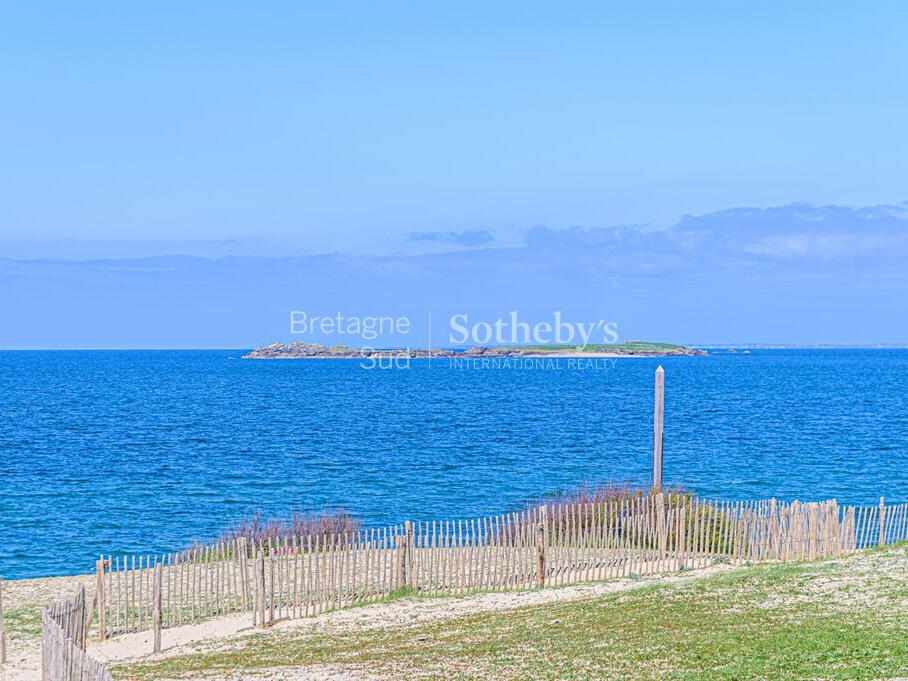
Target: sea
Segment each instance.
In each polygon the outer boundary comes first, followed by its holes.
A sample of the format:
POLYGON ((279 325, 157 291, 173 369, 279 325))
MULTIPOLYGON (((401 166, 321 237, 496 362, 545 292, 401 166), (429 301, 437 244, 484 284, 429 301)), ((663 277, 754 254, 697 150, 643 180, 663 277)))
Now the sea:
POLYGON ((342 507, 371 527, 407 520, 456 519, 511 511, 553 493, 600 482, 648 483, 652 464, 654 372, 660 363, 665 369, 664 479, 706 497, 733 499, 838 500, 849 505, 908 502, 908 350, 754 350, 749 353, 713 351, 706 357, 624 358, 610 360, 489 363, 414 359, 408 365, 364 367, 359 360, 241 360, 244 350, 178 351, 0 351, 0 575, 8 579, 90 572, 99 554, 166 552, 215 537, 224 529, 257 512, 267 517, 342 507))

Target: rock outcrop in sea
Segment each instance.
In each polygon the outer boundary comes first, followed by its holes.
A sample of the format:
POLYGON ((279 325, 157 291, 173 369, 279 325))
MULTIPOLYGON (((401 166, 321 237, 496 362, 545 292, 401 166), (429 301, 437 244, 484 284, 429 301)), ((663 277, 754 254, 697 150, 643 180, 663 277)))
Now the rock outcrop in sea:
POLYGON ((350 347, 342 344, 331 346, 296 341, 288 344, 277 342, 260 347, 244 355, 242 359, 330 359, 395 358, 499 358, 605 356, 642 356, 646 357, 707 355, 706 351, 682 346, 634 341, 614 345, 578 346, 546 346, 498 347, 476 346, 463 350, 414 348, 380 349, 350 347))

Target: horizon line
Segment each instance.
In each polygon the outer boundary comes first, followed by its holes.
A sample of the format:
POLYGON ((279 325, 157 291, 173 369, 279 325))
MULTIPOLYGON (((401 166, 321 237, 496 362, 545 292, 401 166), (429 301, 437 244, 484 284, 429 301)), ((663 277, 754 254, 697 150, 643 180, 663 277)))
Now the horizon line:
MULTIPOLYGON (((864 343, 826 343, 742 342, 714 343, 676 343, 682 346, 697 349, 803 349, 908 349, 908 342, 864 343)), ((0 352, 86 352, 119 351, 236 351, 254 350, 260 346, 169 346, 71 347, 0 347, 0 352)), ((423 346, 385 346, 372 349, 381 350, 424 349, 423 346)), ((465 349, 474 346, 440 346, 436 349, 450 350, 465 349)), ((485 345, 490 348, 506 346, 485 345)), ((538 344, 541 348, 547 344, 538 344)))

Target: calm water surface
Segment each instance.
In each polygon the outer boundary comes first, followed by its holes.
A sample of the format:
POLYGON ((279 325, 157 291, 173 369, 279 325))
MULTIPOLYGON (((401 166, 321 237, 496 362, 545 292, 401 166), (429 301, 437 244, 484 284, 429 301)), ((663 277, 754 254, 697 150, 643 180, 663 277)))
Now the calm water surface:
POLYGON ((0 352, 0 575, 10 578, 89 571, 98 553, 168 550, 211 536, 236 519, 260 509, 269 515, 332 506, 346 506, 369 524, 503 512, 542 494, 589 480, 646 480, 651 459, 653 371, 660 362, 666 369, 665 479, 680 482, 699 493, 734 498, 837 499, 853 503, 908 501, 908 350, 816 350, 715 354, 705 358, 625 359, 593 369, 455 369, 445 361, 415 361, 409 370, 364 371, 356 361, 240 361, 241 351, 0 352))

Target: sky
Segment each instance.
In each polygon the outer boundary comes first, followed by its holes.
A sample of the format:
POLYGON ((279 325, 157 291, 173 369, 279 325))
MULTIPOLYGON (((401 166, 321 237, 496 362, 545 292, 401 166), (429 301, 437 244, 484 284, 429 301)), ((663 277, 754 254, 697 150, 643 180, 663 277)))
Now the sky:
POLYGON ((908 328, 904 315, 908 184, 908 52, 904 48, 908 5, 893 3, 0 3, 0 347, 243 347, 286 337, 289 309, 445 315, 454 310, 495 317, 518 308, 541 318, 559 308, 585 319, 615 318, 628 336, 685 342, 906 343, 908 328))

